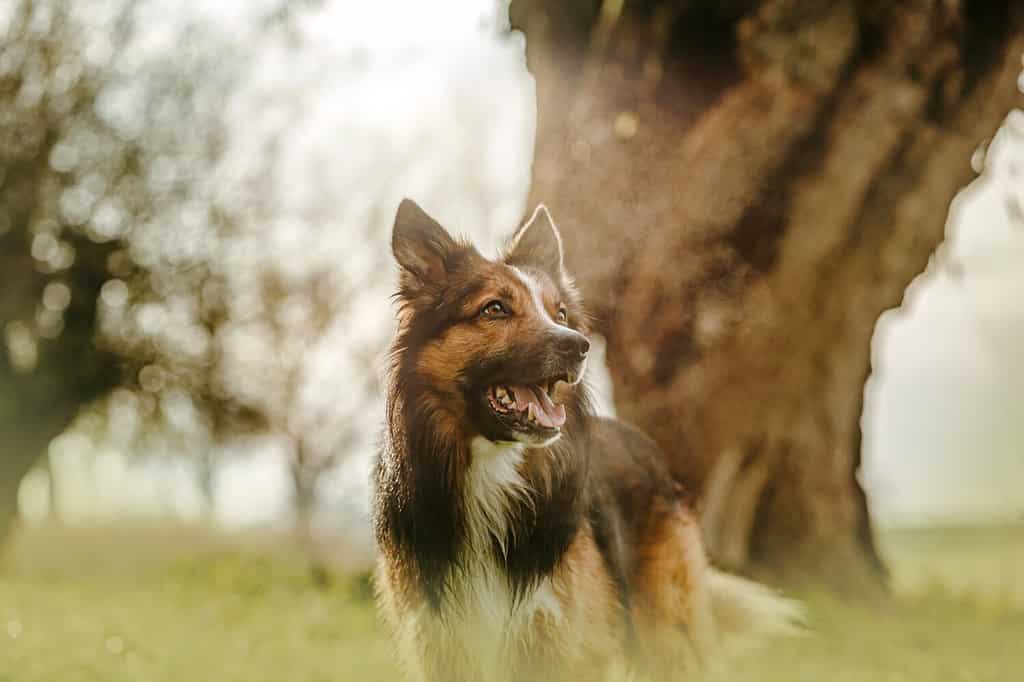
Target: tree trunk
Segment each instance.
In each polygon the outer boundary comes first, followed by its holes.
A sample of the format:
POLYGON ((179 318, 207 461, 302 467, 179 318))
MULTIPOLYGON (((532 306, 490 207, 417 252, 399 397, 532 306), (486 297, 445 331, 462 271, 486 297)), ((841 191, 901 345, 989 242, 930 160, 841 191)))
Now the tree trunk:
MULTIPOLYGON (((8 381, 4 388, 21 388, 20 402, 15 401, 7 390, 0 390, 0 402, 4 407, 0 411, 0 548, 5 543, 14 528, 18 513, 18 495, 22 479, 36 464, 45 453, 49 442, 65 428, 76 412, 76 408, 58 398, 44 407, 37 404, 26 391, 24 384, 8 381)), ((0 367, 0 382, 6 378, 0 367)))
POLYGON ((513 22, 527 32, 528 60, 537 79, 539 118, 534 200, 547 202, 566 237, 568 259, 607 339, 617 407, 623 417, 642 426, 672 454, 677 473, 701 492, 705 536, 715 559, 727 567, 781 580, 824 579, 838 586, 875 590, 883 585, 884 569, 875 551, 865 495, 858 481, 863 387, 871 371, 870 342, 879 315, 900 304, 904 290, 940 244, 950 200, 972 177, 971 156, 1021 100, 1016 84, 1024 51, 1024 8, 1013 2, 885 2, 767 0, 760 2, 576 2, 574 12, 548 11, 555 3, 513 2, 513 22))
MULTIPOLYGON (((77 267, 55 276, 39 272, 25 245, 33 240, 25 217, 14 212, 15 217, 21 220, 16 229, 0 235, 0 546, 5 541, 9 524, 3 516, 17 514, 16 495, 22 478, 45 453, 50 441, 67 428, 81 407, 111 389, 122 376, 118 361, 110 351, 97 345, 97 297, 106 276, 104 262, 114 246, 107 244, 94 244, 77 235, 66 235, 76 254, 77 267), (45 285, 52 280, 66 284, 72 297, 62 316, 63 326, 56 338, 47 338, 39 333, 34 320, 45 285)), ((18 190, 12 181, 0 187, 0 201, 18 190)), ((31 187, 38 179, 24 173, 18 177, 18 182, 31 187)))
POLYGON ((45 452, 50 440, 66 428, 82 406, 106 392, 124 377, 123 360, 97 344, 97 300, 101 287, 111 276, 111 262, 125 260, 124 242, 103 240, 81 221, 69 218, 64 208, 65 191, 84 179, 101 177, 108 193, 121 193, 119 205, 133 212, 124 217, 126 223, 141 222, 149 205, 145 182, 127 182, 144 176, 139 164, 143 158, 137 141, 127 141, 97 113, 96 100, 108 80, 106 73, 80 59, 83 37, 70 2, 45 3, 25 0, 14 2, 6 16, 4 51, 19 57, 0 74, 0 111, 4 112, 0 133, 0 544, 17 506, 15 497, 22 477, 45 452), (72 157, 80 160, 72 171, 53 161, 59 144, 70 141, 83 144, 72 157), (74 67, 66 88, 36 87, 60 81, 54 75, 69 65, 74 67), (46 35, 34 28, 39 17, 47 17, 46 35))
MULTIPOLYGON (((5 541, 12 534, 17 516, 18 489, 23 475, 16 478, 4 476, 0 480, 0 540, 5 541)), ((2 550, 4 542, 0 542, 0 550, 2 550)))
POLYGON ((290 469, 292 475, 294 508, 296 516, 296 528, 299 542, 308 562, 311 580, 316 587, 324 589, 331 585, 331 575, 315 538, 314 518, 317 507, 317 486, 322 470, 312 455, 308 446, 300 437, 292 438, 295 448, 290 469))

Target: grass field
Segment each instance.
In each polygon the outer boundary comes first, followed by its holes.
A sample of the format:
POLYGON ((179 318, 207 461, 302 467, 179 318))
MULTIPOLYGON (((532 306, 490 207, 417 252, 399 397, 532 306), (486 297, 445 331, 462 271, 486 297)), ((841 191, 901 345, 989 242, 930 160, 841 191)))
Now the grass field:
MULTIPOLYGON (((138 530, 95 532, 24 531, 0 568, 0 682, 130 681, 135 682, 273 682, 380 681, 397 679, 389 646, 378 627, 365 578, 339 579, 327 590, 314 588, 301 561, 284 546, 233 545, 188 531, 138 530)), ((1024 525, 1012 528, 889 533, 882 538, 900 598, 883 608, 842 601, 825 595, 807 596, 813 635, 760 648, 717 676, 723 681, 864 682, 1019 682, 1024 679, 1024 525)))

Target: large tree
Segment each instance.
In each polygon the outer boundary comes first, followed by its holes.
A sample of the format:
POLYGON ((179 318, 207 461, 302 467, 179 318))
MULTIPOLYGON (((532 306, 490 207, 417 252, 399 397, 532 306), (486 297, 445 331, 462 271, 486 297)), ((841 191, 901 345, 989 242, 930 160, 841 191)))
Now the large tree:
POLYGON ((1024 47, 1024 6, 1012 1, 737 0, 732 2, 514 1, 512 23, 526 32, 528 57, 537 81, 539 116, 534 198, 550 204, 564 231, 572 266, 606 336, 618 410, 642 426, 672 454, 677 473, 700 491, 706 538, 716 559, 731 568, 788 579, 823 578, 845 586, 878 589, 885 571, 874 548, 869 510, 859 481, 863 388, 871 370, 871 337, 880 314, 900 304, 906 286, 923 270, 942 238, 950 200, 974 175, 970 159, 1022 99, 1017 87, 1024 47))
MULTIPOLYGON (((69 426, 81 408, 119 384, 131 385, 158 361, 180 371, 173 374, 221 421, 235 405, 210 389, 203 359, 167 351, 157 332, 142 334, 142 308, 131 304, 181 300, 181 291, 194 292, 213 276, 173 250, 186 240, 167 240, 163 253, 152 247, 158 236, 181 226, 184 205, 210 210, 201 186, 190 180, 218 151, 220 132, 200 94, 215 92, 234 61, 227 50, 211 51, 199 26, 190 32, 192 49, 171 60, 138 49, 140 0, 114 0, 96 5, 68 0, 17 0, 0 11, 0 543, 5 537, 17 510, 18 489, 25 474, 44 456, 51 441, 69 426)), ((213 325, 218 317, 217 305, 207 305, 195 325, 213 325)), ((171 331, 190 331, 179 323, 171 331)))
POLYGON ((23 476, 45 452, 47 444, 69 424, 81 405, 103 393, 119 379, 115 355, 95 344, 97 305, 100 289, 118 263, 118 242, 95 225, 86 227, 84 218, 96 206, 107 206, 108 217, 113 218, 113 205, 103 202, 135 179, 137 146, 120 139, 94 108, 101 82, 71 49, 82 43, 74 25, 68 21, 67 4, 21 1, 10 9, 0 40, 0 112, 0 296, 0 542, 4 538, 17 509, 17 491, 23 476))
MULTIPOLYGON (((319 167, 299 200, 282 169, 314 163, 296 132, 338 118, 317 86, 323 74, 301 71, 310 50, 334 51, 333 40, 314 45, 296 38, 307 7, 285 1, 259 4, 220 23, 196 9, 170 9, 158 0, 117 0, 96 4, 59 0, 16 0, 9 11, 0 10, 0 544, 14 516, 20 482, 84 406, 120 384, 113 404, 130 405, 144 428, 117 428, 113 419, 98 437, 124 452, 197 452, 200 487, 212 497, 214 454, 242 434, 276 435, 289 455, 299 525, 309 537, 320 476, 363 435, 376 383, 373 374, 351 381, 380 348, 370 333, 354 334, 345 323, 357 293, 376 292, 349 266, 352 241, 383 217, 383 207, 341 211, 331 183, 339 180, 319 167), (186 50, 166 35, 188 36, 186 50)), ((340 67, 357 73, 360 65, 339 60, 340 67)), ((339 175, 350 171, 344 164, 331 164, 339 175)))

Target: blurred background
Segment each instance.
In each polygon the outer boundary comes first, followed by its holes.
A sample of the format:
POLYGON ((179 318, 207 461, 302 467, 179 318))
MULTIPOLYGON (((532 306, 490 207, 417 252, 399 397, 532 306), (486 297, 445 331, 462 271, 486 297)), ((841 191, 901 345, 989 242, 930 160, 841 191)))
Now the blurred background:
POLYGON ((699 493, 705 538, 717 563, 783 585, 821 591, 821 629, 842 632, 875 614, 832 599, 851 594, 899 600, 898 612, 838 653, 799 652, 808 679, 845 670, 855 679, 1009 679, 1011 642, 1024 634, 1024 116, 1024 8, 1015 2, 943 1, 674 0, 448 0, 432 2, 329 0, 6 0, 0 3, 0 538, 0 679, 273 679, 284 668, 310 680, 391 678, 387 646, 375 625, 364 579, 374 560, 368 521, 368 476, 382 417, 381 370, 392 327, 390 229, 398 201, 410 196, 448 227, 493 253, 540 200, 549 206, 566 239, 568 261, 595 317, 600 353, 590 378, 601 410, 639 423, 669 451, 677 474, 699 493), (864 658, 863 648, 908 637, 907 656, 864 658), (929 630, 937 622, 962 624, 954 646, 929 630), (225 639, 198 637, 201 628, 226 631, 225 639))

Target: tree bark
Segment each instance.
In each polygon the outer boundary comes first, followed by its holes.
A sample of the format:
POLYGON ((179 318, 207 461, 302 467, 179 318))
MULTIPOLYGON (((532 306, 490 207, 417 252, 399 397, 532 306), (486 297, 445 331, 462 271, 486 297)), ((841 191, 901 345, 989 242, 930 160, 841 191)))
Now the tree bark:
POLYGON ((526 31, 529 64, 537 79, 539 118, 533 199, 549 204, 564 234, 569 262, 608 342, 608 356, 619 414, 643 427, 671 453, 677 474, 701 492, 704 532, 714 558, 726 567, 780 580, 824 579, 843 588, 878 590, 885 583, 864 492, 858 481, 863 386, 871 371, 870 342, 880 313, 899 305, 906 288, 941 242, 950 200, 973 176, 970 157, 1022 100, 1016 85, 1024 52, 1024 8, 1013 2, 883 2, 768 0, 757 2, 578 2, 573 17, 548 11, 553 3, 513 2, 513 24, 526 31))

